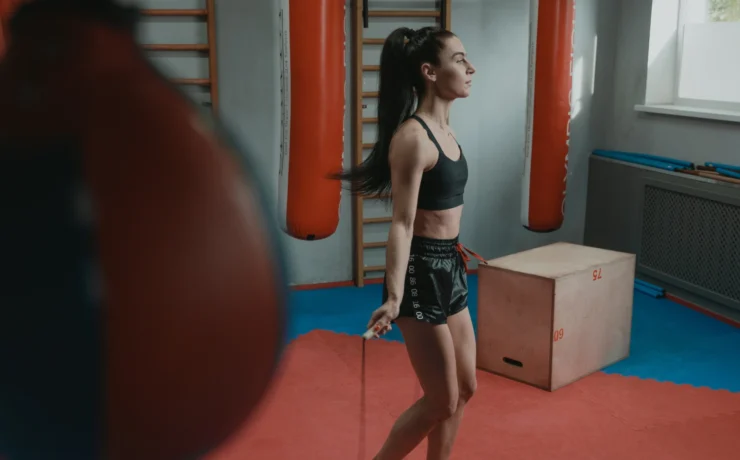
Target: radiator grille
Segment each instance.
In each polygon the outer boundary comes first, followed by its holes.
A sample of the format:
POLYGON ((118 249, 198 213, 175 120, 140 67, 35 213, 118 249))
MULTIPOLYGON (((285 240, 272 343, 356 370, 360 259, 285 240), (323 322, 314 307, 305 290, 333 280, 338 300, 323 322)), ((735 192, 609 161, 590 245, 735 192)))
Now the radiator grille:
POLYGON ((643 212, 642 245, 639 262, 644 266, 663 273, 740 303, 740 207, 712 200, 647 185, 645 192, 643 212))

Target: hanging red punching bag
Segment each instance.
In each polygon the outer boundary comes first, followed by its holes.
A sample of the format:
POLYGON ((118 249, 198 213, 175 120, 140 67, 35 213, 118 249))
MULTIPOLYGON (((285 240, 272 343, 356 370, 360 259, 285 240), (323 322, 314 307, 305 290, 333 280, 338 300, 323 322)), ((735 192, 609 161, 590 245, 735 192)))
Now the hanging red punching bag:
POLYGON ((530 37, 529 78, 524 163, 522 182, 521 222, 524 227, 533 232, 550 232, 559 229, 564 222, 570 136, 572 70, 574 38, 575 0, 530 0, 530 37))
POLYGON ((343 167, 345 98, 345 0, 281 0, 282 50, 282 150, 280 159, 278 196, 280 225, 285 232, 295 238, 305 240, 320 240, 332 236, 337 228, 340 216, 341 182, 328 177, 343 167))
POLYGON ((140 52, 133 35, 135 14, 106 0, 38 0, 22 7, 12 21, 12 41, 0 68, 0 205, 3 215, 0 238, 0 457, 12 460, 58 458, 124 460, 161 460, 199 458, 244 424, 270 382, 283 344, 285 284, 272 218, 266 215, 260 186, 242 163, 247 157, 201 122, 195 108, 152 68, 140 52))

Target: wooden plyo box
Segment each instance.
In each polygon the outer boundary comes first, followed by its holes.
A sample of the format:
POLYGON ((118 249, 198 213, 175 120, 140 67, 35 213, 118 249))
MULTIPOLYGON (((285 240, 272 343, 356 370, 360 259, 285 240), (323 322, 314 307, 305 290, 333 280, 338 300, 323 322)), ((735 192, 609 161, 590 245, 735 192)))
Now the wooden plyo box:
POLYGON ((477 337, 477 367, 551 392, 629 356, 631 333, 634 276, 636 255, 565 243, 556 243, 492 260, 478 266, 479 288, 477 337))

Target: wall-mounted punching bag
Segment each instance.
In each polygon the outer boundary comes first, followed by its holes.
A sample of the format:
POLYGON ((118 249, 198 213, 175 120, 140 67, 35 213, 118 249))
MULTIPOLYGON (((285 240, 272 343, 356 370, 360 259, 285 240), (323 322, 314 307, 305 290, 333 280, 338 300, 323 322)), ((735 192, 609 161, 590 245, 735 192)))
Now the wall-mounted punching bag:
POLYGON ((571 95, 575 7, 575 0, 531 0, 530 19, 530 44, 528 101, 522 189, 521 221, 525 228, 537 232, 547 232, 559 229, 564 220, 569 150, 571 95))
POLYGON ((338 227, 341 193, 341 182, 328 177, 343 169, 345 93, 345 0, 281 0, 282 109, 282 140, 279 176, 279 216, 283 230, 297 239, 316 240, 330 237, 338 227))
POLYGON ((202 122, 195 108, 148 63, 132 35, 136 15, 105 0, 38 0, 21 7, 11 24, 13 38, 0 68, 0 207, 4 219, 0 229, 0 458, 12 460, 62 459, 155 460, 193 459, 214 448, 245 423, 269 383, 283 345, 285 282, 272 219, 264 211, 262 190, 234 146, 202 122))

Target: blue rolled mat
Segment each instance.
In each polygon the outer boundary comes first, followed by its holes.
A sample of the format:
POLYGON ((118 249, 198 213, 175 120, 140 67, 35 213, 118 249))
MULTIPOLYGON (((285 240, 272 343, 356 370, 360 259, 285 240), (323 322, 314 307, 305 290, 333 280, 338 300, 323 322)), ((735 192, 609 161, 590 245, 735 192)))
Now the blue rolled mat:
POLYGON ((594 155, 623 161, 657 168, 672 171, 685 168, 676 164, 663 161, 653 160, 623 153, 601 150, 593 150, 594 155))
POLYGON ((655 290, 641 284, 637 283, 634 284, 634 289, 651 296, 652 297, 656 298, 663 297, 664 293, 660 291, 655 290))
POLYGON ((724 169, 726 169, 734 171, 740 171, 740 166, 729 165, 725 164, 710 162, 706 162, 705 165, 709 167, 719 168, 724 169))
POLYGON ((665 163, 672 164, 680 166, 684 168, 693 169, 694 167, 694 163, 687 161, 649 154, 629 152, 617 151, 611 151, 598 149, 594 152, 603 152, 615 154, 619 155, 623 155, 635 158, 657 161, 665 163))
POLYGON ((649 283, 640 279, 635 278, 634 282, 636 283, 634 284, 639 284, 648 288, 654 290, 661 292, 665 291, 662 287, 649 283))
POLYGON ((734 171, 722 168, 716 168, 716 172, 717 172, 722 175, 733 178, 740 179, 740 170, 736 171, 734 171))

